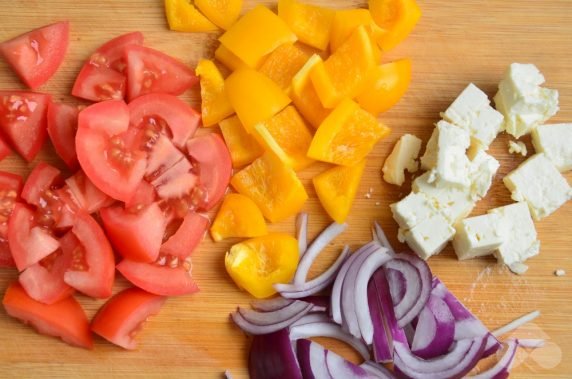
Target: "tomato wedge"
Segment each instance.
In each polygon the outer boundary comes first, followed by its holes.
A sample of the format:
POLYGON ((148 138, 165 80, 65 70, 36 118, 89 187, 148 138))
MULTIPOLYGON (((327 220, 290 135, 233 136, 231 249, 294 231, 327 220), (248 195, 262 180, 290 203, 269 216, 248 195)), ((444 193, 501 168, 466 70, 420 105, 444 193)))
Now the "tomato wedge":
POLYGON ((18 282, 13 282, 7 289, 3 299, 3 305, 9 315, 19 319, 26 324, 32 325, 39 333, 60 338, 65 342, 71 345, 88 349, 92 349, 93 343, 88 320, 83 310, 80 305, 73 297, 69 297, 61 301, 51 305, 44 304, 34 300, 30 297, 18 282))
POLYGON ((16 267, 8 243, 8 222, 15 204, 19 199, 23 183, 23 180, 21 176, 16 174, 0 171, 0 267, 16 267))
POLYGON ((169 237, 163 244, 160 249, 160 254, 169 257, 178 257, 181 261, 190 256, 203 239, 209 224, 209 221, 206 217, 194 212, 188 212, 180 225, 174 234, 169 237))
POLYGON ((112 204, 114 200, 98 189, 90 180, 83 171, 79 170, 72 176, 66 179, 65 181, 67 188, 72 195, 77 204, 81 209, 90 214, 112 204))
POLYGON ((63 160, 70 169, 74 171, 79 168, 75 146, 75 137, 77 129, 79 107, 62 103, 50 103, 47 112, 47 131, 58 156, 63 160))
POLYGON ((126 82, 125 70, 126 66, 125 55, 125 50, 130 45, 143 45, 143 35, 139 32, 134 32, 122 35, 111 40, 96 50, 84 64, 74 84, 72 91, 72 95, 91 101, 119 100, 124 98, 126 89, 126 82))
POLYGON ((62 179, 60 170, 41 161, 38 165, 36 165, 28 177, 22 190, 21 197, 30 205, 40 206, 42 201, 42 197, 47 190, 53 189, 57 186, 61 185, 62 179))
POLYGON ((91 323, 91 330, 114 344, 129 350, 134 350, 137 346, 134 336, 141 330, 143 325, 149 317, 158 314, 166 299, 165 297, 152 294, 137 288, 129 288, 117 294, 109 300, 101 307, 91 323))
POLYGON ((51 95, 29 92, 7 91, 0 91, 0 127, 7 142, 23 157, 29 162, 34 159, 41 148, 47 136, 46 123, 47 108, 51 100, 51 95))
POLYGON ((193 70, 177 60, 159 51, 149 48, 135 45, 131 45, 126 49, 127 65, 128 88, 127 93, 129 101, 139 96, 150 93, 165 93, 175 95, 181 94, 198 83, 198 79, 193 70))
POLYGON ((146 163, 145 154, 132 146, 124 137, 128 134, 129 122, 129 109, 123 101, 111 100, 91 105, 79 113, 78 131, 76 137, 76 148, 79 162, 87 177, 104 193, 117 200, 128 201, 133 195, 144 175, 146 163))
POLYGON ((24 83, 29 87, 34 89, 40 86, 50 79, 57 70, 63 61, 69 44, 69 22, 59 22, 36 29, 4 42, 0 44, 0 53, 11 66, 24 83))
POLYGON ((7 157, 11 152, 11 150, 8 144, 1 138, 0 139, 0 161, 7 157))

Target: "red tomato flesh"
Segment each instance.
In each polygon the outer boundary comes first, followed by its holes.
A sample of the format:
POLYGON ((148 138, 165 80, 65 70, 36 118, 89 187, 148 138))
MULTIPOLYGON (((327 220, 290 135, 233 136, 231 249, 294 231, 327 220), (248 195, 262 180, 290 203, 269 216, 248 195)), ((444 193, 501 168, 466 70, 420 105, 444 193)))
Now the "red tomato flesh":
POLYGON ((47 112, 47 131, 58 156, 63 160, 70 169, 74 171, 79 168, 75 146, 75 137, 77 129, 79 109, 77 106, 61 103, 50 103, 47 112))
POLYGON ((83 171, 79 170, 72 176, 66 179, 65 182, 67 187, 80 208, 90 214, 112 204, 114 200, 98 189, 85 174, 83 171))
POLYGON ((21 176, 11 173, 0 171, 0 267, 16 267, 8 243, 8 221, 9 219, 15 204, 19 199, 21 190, 23 185, 23 180, 21 176))
POLYGON ((10 146, 1 138, 0 139, 0 161, 7 157, 11 152, 10 146))
POLYGON ((41 198, 45 196, 45 192, 54 189, 62 184, 61 172, 56 168, 41 161, 38 165, 36 165, 28 177, 22 191, 21 196, 29 205, 41 206, 41 203, 46 200, 41 198))
POLYGON ((166 242, 161 247, 160 254, 169 257, 177 257, 181 260, 183 260, 190 256, 193 251, 200 243, 203 239, 209 224, 209 222, 207 218, 195 212, 188 212, 180 225, 174 234, 170 236, 166 242))

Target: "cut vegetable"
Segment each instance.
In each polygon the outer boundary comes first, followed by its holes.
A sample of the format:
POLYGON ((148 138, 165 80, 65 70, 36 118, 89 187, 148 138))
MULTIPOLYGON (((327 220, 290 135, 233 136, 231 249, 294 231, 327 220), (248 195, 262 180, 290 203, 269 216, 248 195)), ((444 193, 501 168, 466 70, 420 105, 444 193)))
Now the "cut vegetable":
POLYGON ((201 115, 204 126, 212 126, 233 114, 234 111, 227 97, 224 87, 224 80, 221 73, 213 62, 209 60, 202 59, 198 64, 195 73, 200 78, 201 96, 201 115))
POLYGON ((380 42, 380 46, 384 52, 392 49, 406 38, 415 27, 421 16, 421 11, 415 0, 368 0, 369 8, 374 21, 386 32, 380 42))
POLYGON ((233 167, 236 168, 242 167, 252 162, 263 154, 264 150, 258 143, 254 137, 247 132, 237 116, 233 116, 224 120, 219 123, 224 139, 229 150, 233 167))
POLYGON ((50 103, 47 112, 47 132, 58 155, 66 164, 72 170, 77 170, 79 165, 75 148, 75 135, 77 130, 79 107, 62 103, 50 103))
POLYGON ((194 3, 197 8, 212 22, 224 30, 228 30, 232 26, 239 16, 243 5, 243 0, 195 0, 194 3))
POLYGON ((310 57, 307 53, 292 43, 286 43, 276 48, 272 53, 270 53, 259 68, 259 71, 267 76, 271 79, 286 93, 290 93, 290 88, 292 79, 296 74, 304 65, 310 57))
POLYGON ((231 193, 226 195, 213 223, 210 232, 215 241, 220 241, 226 238, 233 237, 237 237, 248 238, 264 236, 268 233, 264 218, 260 210, 252 200, 244 195, 231 193))
POLYGON ((248 365, 249 375, 251 379, 279 379, 283 378, 294 379, 302 379, 302 375, 299 368, 286 328, 271 334, 255 336, 253 339, 249 354, 249 361, 248 365))
POLYGON ((171 30, 183 32, 205 32, 216 31, 218 30, 217 26, 206 17, 200 13, 196 6, 198 6, 196 3, 194 4, 186 0, 165 0, 165 10, 168 23, 171 30))
POLYGON ((301 42, 321 50, 326 50, 329 42, 331 26, 334 17, 335 11, 331 9, 301 2, 296 0, 278 0, 278 14, 296 35, 301 42))

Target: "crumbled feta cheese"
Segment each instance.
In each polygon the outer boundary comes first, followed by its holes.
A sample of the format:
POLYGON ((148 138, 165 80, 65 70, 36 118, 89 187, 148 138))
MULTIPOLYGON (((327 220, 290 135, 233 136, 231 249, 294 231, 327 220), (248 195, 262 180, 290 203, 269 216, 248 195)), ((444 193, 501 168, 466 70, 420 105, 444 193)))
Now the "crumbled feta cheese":
POLYGON ((439 121, 437 124, 438 135, 437 144, 437 156, 436 165, 431 171, 429 182, 437 180, 439 185, 445 186, 449 185, 454 186, 466 187, 470 186, 469 171, 470 162, 466 154, 466 151, 470 145, 470 136, 467 131, 445 121, 439 121))
POLYGON ((428 140, 424 154, 420 160, 422 170, 429 170, 435 167, 437 162, 438 140, 439 133, 438 128, 434 128, 429 140, 428 140))
POLYGON ((500 218, 498 214, 491 213, 479 216, 468 218, 461 221, 456 225, 456 233, 452 243, 459 260, 465 260, 490 254, 495 250, 500 247, 503 241, 499 231, 499 226, 500 218))
POLYGON ((416 160, 420 151, 422 141, 414 135, 408 134, 404 134, 399 140, 386 160, 382 169, 383 174, 383 178, 386 182, 400 186, 402 185, 405 179, 404 172, 406 170, 411 173, 418 171, 418 164, 416 160))
POLYGON ((566 271, 563 269, 557 269, 556 271, 555 269, 554 275, 560 277, 564 276, 566 275, 566 271))
POLYGON ((438 213, 437 209, 433 206, 429 198, 424 194, 411 193, 407 196, 398 202, 390 205, 393 217, 400 227, 406 229, 411 229, 423 221, 431 217, 433 214, 438 213))
POLYGON ((528 153, 526 145, 521 141, 516 142, 511 140, 508 143, 509 149, 509 153, 512 154, 519 154, 523 156, 527 156, 528 153))
POLYGON ((532 143, 537 153, 544 153, 547 158, 552 161, 560 172, 564 172, 572 169, 572 123, 563 124, 539 125, 532 133, 532 143))
POLYGON ((447 219, 440 213, 436 213, 409 230, 402 232, 402 237, 411 249, 420 257, 425 260, 434 255, 439 253, 453 237, 455 233, 455 229, 451 227, 447 219))
POLYGON ((471 180, 470 194, 475 201, 485 197, 492 183, 492 180, 500 166, 499 162, 492 156, 481 150, 476 155, 471 162, 470 171, 470 182, 471 180))

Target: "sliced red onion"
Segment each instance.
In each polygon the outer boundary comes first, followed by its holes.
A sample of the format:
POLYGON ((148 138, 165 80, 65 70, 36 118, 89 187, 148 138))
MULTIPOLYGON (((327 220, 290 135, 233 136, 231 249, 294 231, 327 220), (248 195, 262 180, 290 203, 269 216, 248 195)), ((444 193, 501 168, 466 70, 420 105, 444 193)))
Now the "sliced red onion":
POLYGON ((321 295, 316 295, 314 296, 309 296, 299 299, 301 300, 310 303, 314 305, 311 311, 312 312, 328 312, 330 303, 330 298, 329 296, 321 295))
POLYGON ((371 361, 366 361, 360 365, 363 369, 375 378, 384 379, 395 379, 396 377, 392 372, 382 365, 371 361))
POLYGON ((491 355, 496 353, 502 346, 502 345, 498 339, 492 335, 493 334, 488 333, 486 342, 485 347, 482 358, 485 358, 491 355))
POLYGON ((443 299, 434 296, 430 296, 429 300, 419 315, 411 348, 413 353, 419 357, 425 359, 430 359, 446 353, 454 342, 455 328, 455 320, 448 306, 443 299))
POLYGON ((270 334, 258 335, 253 338, 249 356, 249 374, 251 379, 302 379, 302 374, 291 345, 287 330, 283 329, 270 334))
POLYGON ((512 339, 506 341, 507 345, 507 349, 500 360, 491 368, 477 375, 468 377, 472 379, 499 379, 508 377, 510 369, 516 355, 517 348, 519 344, 519 341, 512 339))
POLYGON ((533 349, 540 348, 544 347, 545 343, 545 340, 541 339, 518 339, 518 345, 524 348, 528 348, 533 349))
POLYGON ((274 287, 283 297, 291 299, 298 299, 313 295, 323 290, 332 283, 333 283, 340 268, 345 261, 349 254, 349 246, 346 245, 341 253, 333 264, 323 273, 317 277, 309 281, 302 284, 274 284, 274 287))
POLYGON ((282 297, 278 297, 273 299, 261 300, 256 300, 251 303, 252 308, 258 311, 265 312, 275 311, 283 308, 293 303, 295 300, 286 299, 282 297))
MULTIPOLYGON (((306 314, 312 309, 313 305, 306 303, 306 306, 301 311, 289 318, 285 319, 280 319, 274 315, 273 312, 259 313, 262 314, 269 315, 266 317, 275 317, 274 322, 269 324, 269 320, 264 320, 260 325, 247 320, 240 312, 234 312, 230 315, 233 320, 243 331, 253 335, 258 335, 272 333, 289 326, 306 314)), ((281 311, 274 311, 279 312, 281 311)))
MULTIPOLYGON (((386 274, 387 279, 391 284, 390 288, 390 292, 393 304, 396 305, 402 300, 405 295, 406 288, 406 284, 405 278, 402 272, 395 270, 391 270, 387 269, 386 274)), ((410 272, 414 272, 412 268, 410 272)))
POLYGON ((332 223, 323 231, 318 235, 307 249, 300 261, 294 277, 293 284, 302 284, 306 281, 308 273, 314 261, 323 249, 340 234, 347 228, 347 224, 332 223))
POLYGON ((310 310, 314 305, 298 300, 296 300, 287 306, 275 311, 269 312, 260 312, 253 310, 238 307, 238 311, 245 320, 253 324, 262 326, 271 325, 290 319, 298 314, 307 310, 310 304, 310 310))
POLYGON ((374 229, 375 233, 374 233, 377 239, 383 247, 387 248, 391 255, 395 255, 396 254, 383 230, 376 220, 374 223, 374 229))
POLYGON ((290 328, 292 328, 296 326, 315 323, 325 323, 332 322, 331 320, 326 314, 322 313, 310 313, 305 315, 298 320, 291 324, 290 328))
POLYGON ((376 362, 381 362, 385 363, 393 361, 393 349, 391 337, 386 331, 386 327, 383 318, 383 313, 377 289, 376 290, 375 281, 371 280, 368 286, 367 292, 369 309, 372 319, 374 330, 372 345, 374 358, 376 362))
POLYGON ((301 258, 305 254, 307 247, 308 223, 308 214, 304 212, 299 213, 296 219, 296 235, 298 242, 299 253, 301 258))
POLYGON ((531 312, 520 317, 502 327, 495 330, 491 333, 496 337, 498 337, 508 333, 516 329, 540 316, 540 311, 536 310, 536 311, 531 312))
POLYGON ((232 379, 232 376, 230 370, 225 370, 224 374, 226 379, 232 379))

